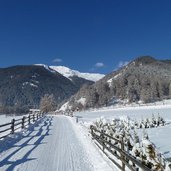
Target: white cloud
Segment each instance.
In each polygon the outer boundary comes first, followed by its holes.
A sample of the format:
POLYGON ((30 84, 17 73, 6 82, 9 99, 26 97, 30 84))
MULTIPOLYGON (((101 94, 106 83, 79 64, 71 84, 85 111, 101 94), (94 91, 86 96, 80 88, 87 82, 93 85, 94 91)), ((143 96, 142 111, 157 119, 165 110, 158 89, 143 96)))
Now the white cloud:
POLYGON ((51 62, 58 63, 62 62, 62 59, 58 58, 56 58, 51 62))
POLYGON ((105 64, 101 62, 97 62, 97 63, 93 65, 93 67, 89 69, 90 72, 94 72, 100 68, 106 67, 105 66, 105 64))
POLYGON ((127 61, 120 61, 118 65, 119 69, 120 68, 127 65, 129 62, 127 61))
POLYGON ((97 62, 95 65, 95 67, 100 68, 105 66, 104 63, 100 62, 97 62))

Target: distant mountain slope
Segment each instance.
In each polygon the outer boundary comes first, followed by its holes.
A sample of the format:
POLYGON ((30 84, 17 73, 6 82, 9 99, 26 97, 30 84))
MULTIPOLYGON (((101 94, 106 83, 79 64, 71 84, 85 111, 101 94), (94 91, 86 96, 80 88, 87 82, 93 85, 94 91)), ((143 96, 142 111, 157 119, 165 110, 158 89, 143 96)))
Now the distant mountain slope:
POLYGON ((53 94, 57 103, 58 104, 65 100, 78 91, 79 88, 85 83, 91 84, 89 83, 91 82, 81 78, 81 79, 74 82, 65 77, 59 73, 53 70, 46 67, 46 66, 35 65, 31 65, 29 66, 15 66, 7 68, 1 68, 0 71, 0 107, 5 106, 26 106, 31 108, 35 107, 39 107, 39 103, 42 96, 46 94, 53 94), (77 84, 74 83, 77 82, 77 84))
POLYGON ((71 69, 64 66, 50 66, 50 68, 60 73, 64 76, 70 79, 72 79, 72 77, 76 77, 76 76, 81 78, 95 82, 99 80, 105 76, 104 74, 92 73, 82 73, 78 71, 74 70, 71 70, 71 69))
POLYGON ((161 61, 149 56, 144 56, 136 59, 120 69, 109 74, 94 84, 90 86, 85 86, 80 89, 76 95, 71 98, 70 103, 67 104, 70 106, 84 108, 104 106, 109 104, 114 103, 119 100, 123 100, 127 102, 127 103, 141 101, 146 102, 144 103, 163 99, 164 98, 170 98, 171 94, 171 64, 170 60, 161 61), (81 98, 84 98, 84 104, 79 102, 81 98))
POLYGON ((78 90, 82 85, 86 84, 90 85, 94 83, 95 81, 92 80, 97 80, 101 78, 102 76, 103 78, 103 74, 92 74, 86 73, 85 72, 86 75, 87 74, 87 77, 82 77, 79 75, 84 74, 84 72, 83 74, 78 71, 72 70, 66 67, 62 66, 49 66, 42 64, 36 64, 36 66, 41 66, 48 70, 49 71, 53 73, 59 73, 71 81, 72 81, 72 82, 78 90))

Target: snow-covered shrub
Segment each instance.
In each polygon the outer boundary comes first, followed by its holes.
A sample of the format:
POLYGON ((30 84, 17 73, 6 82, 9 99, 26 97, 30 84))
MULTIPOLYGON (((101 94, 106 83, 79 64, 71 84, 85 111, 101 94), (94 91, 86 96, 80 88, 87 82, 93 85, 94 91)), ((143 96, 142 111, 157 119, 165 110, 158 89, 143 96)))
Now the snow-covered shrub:
POLYGON ((140 121, 139 122, 135 121, 134 123, 134 127, 141 129, 142 128, 152 128, 156 127, 163 126, 167 123, 165 121, 158 113, 158 115, 156 118, 153 114, 151 119, 148 119, 150 118, 143 119, 140 121))
MULTIPOLYGON (((154 144, 151 142, 147 133, 145 130, 147 128, 161 126, 163 126, 165 123, 164 119, 160 116, 156 117, 155 118, 153 114, 151 119, 148 118, 144 119, 143 118, 140 122, 134 121, 129 118, 123 119, 124 120, 118 119, 114 119, 109 121, 102 117, 94 122, 94 126, 95 126, 97 130, 102 131, 101 138, 103 138, 107 141, 120 148, 121 148, 121 144, 116 141, 115 140, 103 135, 103 133, 107 134, 116 139, 123 141, 124 145, 124 150, 135 158, 140 161, 149 168, 155 171, 170 171, 165 169, 167 165, 168 169, 169 168, 169 164, 165 161, 163 157, 157 150, 154 144), (138 132, 137 134, 137 129, 141 129, 139 128, 143 128, 143 138, 139 137, 138 132)), ((107 147, 109 147, 110 148, 108 144, 107 147)), ((129 160, 126 161, 129 162, 129 160)))

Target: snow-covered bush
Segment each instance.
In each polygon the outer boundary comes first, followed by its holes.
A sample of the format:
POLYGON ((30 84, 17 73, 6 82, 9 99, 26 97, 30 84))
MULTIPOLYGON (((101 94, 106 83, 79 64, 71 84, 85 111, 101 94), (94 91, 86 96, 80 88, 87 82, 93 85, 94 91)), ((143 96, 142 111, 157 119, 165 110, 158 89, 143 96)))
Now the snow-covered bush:
POLYGON ((135 121, 134 126, 137 128, 152 128, 156 127, 163 126, 167 123, 165 121, 158 113, 158 115, 156 118, 153 114, 151 119, 148 118, 144 119, 143 119, 140 121, 139 122, 135 121))
MULTIPOLYGON (((123 141, 124 145, 124 150, 134 157, 135 158, 140 161, 149 168, 155 171, 168 171, 170 170, 166 170, 166 165, 168 169, 169 168, 169 164, 165 161, 163 157, 157 150, 154 144, 151 142, 147 133, 145 130, 147 128, 156 127, 165 125, 165 122, 163 118, 159 116, 155 118, 153 114, 151 119, 148 118, 140 121, 141 122, 134 121, 129 118, 108 120, 102 117, 94 122, 94 126, 95 126, 97 130, 101 131, 103 133, 110 135, 110 136, 119 140, 123 141), (142 128, 143 130, 143 134, 141 138, 138 134, 137 131, 139 129, 142 128)), ((101 137, 103 138, 107 141, 118 147, 121 147, 120 143, 106 136, 101 137)), ((99 136, 101 136, 100 133, 99 136)), ((129 162, 129 160, 126 161, 129 162)))

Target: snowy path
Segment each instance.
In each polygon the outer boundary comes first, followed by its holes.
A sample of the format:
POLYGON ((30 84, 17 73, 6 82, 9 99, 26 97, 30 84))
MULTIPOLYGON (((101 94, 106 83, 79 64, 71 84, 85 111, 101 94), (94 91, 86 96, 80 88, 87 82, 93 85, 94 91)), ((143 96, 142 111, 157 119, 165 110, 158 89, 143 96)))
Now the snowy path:
MULTIPOLYGON (((14 144, 8 150, 1 153, 0 156, 0 171, 13 171, 11 170, 18 171, 93 171, 97 170, 90 160, 89 157, 90 154, 86 152, 84 148, 75 131, 73 124, 71 120, 64 116, 48 116, 31 131, 20 140, 14 144)), ((104 161, 104 165, 107 171, 113 171, 104 161)))

